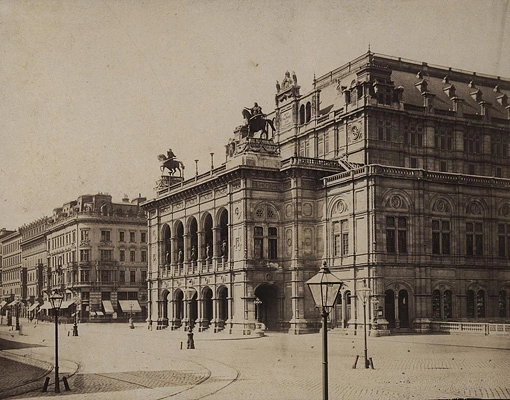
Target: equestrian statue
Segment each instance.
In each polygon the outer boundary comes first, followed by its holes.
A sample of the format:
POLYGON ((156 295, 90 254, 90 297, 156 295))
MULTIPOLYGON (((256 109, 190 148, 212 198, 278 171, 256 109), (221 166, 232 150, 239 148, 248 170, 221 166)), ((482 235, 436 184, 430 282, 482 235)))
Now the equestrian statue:
POLYGON ((172 177, 178 170, 181 177, 184 169, 184 165, 181 161, 175 160, 175 155, 171 149, 167 150, 167 155, 161 154, 158 156, 158 160, 162 163, 160 167, 163 174, 165 168, 167 169, 172 177))
POLYGON ((275 128, 272 119, 266 119, 266 115, 262 113, 261 107, 256 103, 254 103, 254 107, 250 108, 245 107, 242 112, 243 117, 245 121, 245 126, 241 127, 242 137, 253 137, 255 133, 261 131, 260 138, 268 139, 268 126, 270 126, 272 130, 272 134, 274 135, 275 128))

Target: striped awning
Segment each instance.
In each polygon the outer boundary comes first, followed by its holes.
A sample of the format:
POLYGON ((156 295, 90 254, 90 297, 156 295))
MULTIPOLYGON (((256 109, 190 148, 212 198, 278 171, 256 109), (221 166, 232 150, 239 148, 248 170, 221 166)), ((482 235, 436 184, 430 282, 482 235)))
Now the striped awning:
POLYGON ((7 303, 6 301, 2 301, 0 304, 0 309, 4 307, 7 303))
POLYGON ((35 303, 29 307, 28 310, 30 312, 36 309, 39 305, 38 303, 35 303))

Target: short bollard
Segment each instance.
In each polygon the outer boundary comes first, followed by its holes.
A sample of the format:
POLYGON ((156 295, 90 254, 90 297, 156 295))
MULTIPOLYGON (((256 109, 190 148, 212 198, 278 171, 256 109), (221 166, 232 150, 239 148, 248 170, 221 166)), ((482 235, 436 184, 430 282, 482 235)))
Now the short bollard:
POLYGON ((352 369, 356 369, 358 360, 359 359, 359 355, 357 355, 355 361, 355 362, 352 367, 352 369))
POLYGON ((42 392, 47 392, 48 384, 49 386, 50 378, 48 377, 46 377, 45 380, 43 387, 42 392))

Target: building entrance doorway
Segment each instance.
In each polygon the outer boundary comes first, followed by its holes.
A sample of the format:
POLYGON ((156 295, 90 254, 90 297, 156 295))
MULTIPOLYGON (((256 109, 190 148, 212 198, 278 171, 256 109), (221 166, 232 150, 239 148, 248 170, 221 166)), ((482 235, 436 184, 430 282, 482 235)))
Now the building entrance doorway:
POLYGON ((255 296, 259 299, 255 303, 255 316, 257 321, 265 324, 267 330, 276 330, 277 328, 278 313, 277 300, 277 286, 270 284, 262 284, 255 289, 255 296))
POLYGON ((208 287, 204 288, 203 295, 203 317, 205 321, 204 321, 206 325, 205 328, 209 326, 213 318, 213 299, 212 301, 213 294, 212 290, 208 287))
POLYGON ((400 324, 400 328, 409 328, 409 307, 408 305, 409 301, 408 296, 408 292, 405 290, 401 290, 399 291, 398 300, 398 315, 400 324))
POLYGON ((388 289, 385 293, 385 317, 389 324, 388 327, 391 329, 395 328, 396 324, 395 323, 395 295, 393 291, 388 289))

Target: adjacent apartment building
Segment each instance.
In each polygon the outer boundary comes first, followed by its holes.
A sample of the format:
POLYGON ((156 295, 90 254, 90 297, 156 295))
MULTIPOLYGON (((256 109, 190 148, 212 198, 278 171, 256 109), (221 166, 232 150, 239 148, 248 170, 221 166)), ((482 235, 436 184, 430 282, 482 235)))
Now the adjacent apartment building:
POLYGON ((11 309, 10 303, 20 300, 20 312, 22 316, 43 318, 49 314, 49 296, 54 290, 58 290, 65 295, 61 313, 64 318, 78 318, 83 321, 111 321, 130 317, 145 319, 147 314, 147 234, 145 213, 138 205, 146 199, 140 196, 131 201, 126 197, 119 203, 113 202, 111 195, 98 193, 94 195, 84 195, 55 209, 52 216, 42 218, 22 226, 19 230, 6 233, 1 239, 2 247, 2 296, 5 312, 11 309))
POLYGON ((295 73, 287 73, 276 87, 274 112, 263 118, 273 121, 277 131, 262 135, 245 126, 237 127, 226 146, 226 163, 188 181, 174 173, 160 178, 155 197, 142 205, 148 214, 149 244, 149 315, 162 328, 181 329, 195 324, 199 329, 238 331, 249 335, 260 322, 268 329, 300 333, 312 331, 318 328, 319 317, 305 282, 316 273, 324 261, 343 283, 335 309, 330 315, 332 328, 355 330, 363 326, 363 308, 357 300, 357 289, 367 284, 371 291, 367 312, 372 334, 385 334, 389 331, 428 331, 438 323, 448 321, 510 321, 510 130, 509 79, 416 62, 369 52, 313 80, 311 91, 302 94, 295 73))

